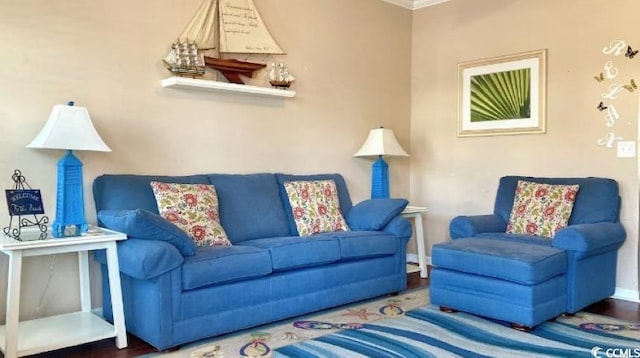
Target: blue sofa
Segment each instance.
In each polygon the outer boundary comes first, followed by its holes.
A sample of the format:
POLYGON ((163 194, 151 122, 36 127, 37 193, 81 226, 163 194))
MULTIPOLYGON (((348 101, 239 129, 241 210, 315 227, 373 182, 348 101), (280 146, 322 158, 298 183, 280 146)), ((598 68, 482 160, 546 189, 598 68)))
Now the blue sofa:
POLYGON ((495 201, 493 214, 454 217, 450 223, 450 235, 452 240, 435 245, 432 250, 432 261, 433 265, 430 288, 431 302, 443 308, 464 311, 513 323, 518 326, 531 327, 563 313, 574 313, 591 304, 609 297, 615 292, 617 252, 627 236, 619 220, 620 200, 617 181, 605 178, 544 178, 513 176, 507 176, 500 179, 495 201), (505 233, 514 201, 516 187, 519 180, 547 184, 580 185, 567 227, 557 232, 553 238, 519 234, 505 233))
MULTIPOLYGON (((129 239, 118 243, 118 249, 126 327, 128 331, 160 350, 222 334, 406 289, 406 245, 412 231, 410 223, 398 215, 406 205, 405 199, 371 199, 353 206, 343 177, 339 174, 299 175, 260 173, 247 175, 217 174, 181 176, 104 175, 95 178, 93 190, 99 224, 128 234, 129 239), (155 199, 150 185, 151 181, 174 183, 213 184, 218 194, 220 220, 233 246, 196 247, 178 239, 179 235, 159 215, 155 199), (336 183, 341 209, 352 230, 317 234, 307 237, 298 236, 283 182, 288 181, 333 179, 336 183)), ((107 272, 103 253, 97 252, 95 256, 102 266, 103 313, 108 320, 112 318, 107 272)))

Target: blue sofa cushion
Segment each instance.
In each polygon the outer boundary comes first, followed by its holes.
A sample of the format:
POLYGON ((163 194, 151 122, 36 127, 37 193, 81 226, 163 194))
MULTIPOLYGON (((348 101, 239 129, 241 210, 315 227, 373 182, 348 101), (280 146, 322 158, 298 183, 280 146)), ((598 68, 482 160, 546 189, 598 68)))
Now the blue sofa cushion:
POLYGON ((279 271, 295 269, 326 264, 339 261, 341 257, 340 252, 340 246, 337 239, 332 237, 317 235, 304 237, 296 236, 269 238, 246 241, 241 244, 244 245, 265 249, 270 252, 274 271, 279 271))
POLYGON ((297 230, 287 192, 284 187, 284 182, 289 181, 302 181, 325 180, 334 180, 337 189, 339 202, 343 217, 350 211, 353 205, 344 179, 341 174, 325 174, 303 175, 295 175, 278 173, 276 176, 277 181, 279 185, 279 195, 287 217, 290 235, 297 235, 299 234, 297 230))
POLYGON ((267 275, 272 272, 272 266, 269 251, 253 247, 243 246, 209 246, 207 247, 198 247, 196 255, 185 257, 184 263, 182 269, 182 290, 188 290, 211 285, 237 281, 246 280, 267 275))
POLYGON ((96 213, 102 210, 143 209, 153 212, 158 215, 158 210, 156 200, 149 182, 154 181, 172 183, 199 184, 209 184, 207 177, 203 175, 177 176, 129 175, 106 174, 97 177, 93 183, 93 192, 96 209, 96 213))
POLYGON ((176 247, 182 255, 187 256, 194 255, 196 251, 196 246, 192 239, 182 230, 164 218, 152 212, 142 209, 136 209, 134 210, 103 210, 98 213, 98 220, 106 227, 113 230, 124 233, 128 236, 141 239, 167 241, 176 247))
POLYGON ((269 237, 289 236, 289 227, 285 211, 279 196, 279 188, 275 174, 260 173, 258 174, 239 175, 233 174, 211 174, 207 176, 211 184, 215 186, 218 195, 220 220, 231 242, 235 244, 248 240, 269 237))
POLYGON ((464 238, 433 245, 432 254, 433 265, 457 271, 497 278, 529 285, 543 282, 553 277, 565 273, 567 268, 567 258, 564 250, 542 245, 530 245, 509 241, 479 238, 464 238))
POLYGON ((558 185, 580 185, 569 221, 569 225, 603 222, 619 222, 619 217, 620 199, 618 185, 614 179, 590 177, 584 178, 548 178, 513 176, 506 176, 501 178, 497 192, 494 210, 495 213, 508 222, 512 208, 518 180, 522 180, 539 183, 558 185))
MULTIPOLYGON (((340 245, 341 258, 344 260, 357 259, 395 254, 399 249, 400 242, 395 236, 389 233, 377 231, 349 231, 345 232, 338 232, 319 234, 319 236, 329 236, 337 238, 340 245)), ((406 242, 401 243, 406 245, 406 242)))
POLYGON ((347 223, 352 230, 380 230, 386 226, 390 220, 397 216, 404 210, 408 203, 407 199, 370 199, 361 202, 352 207, 346 218, 347 223))

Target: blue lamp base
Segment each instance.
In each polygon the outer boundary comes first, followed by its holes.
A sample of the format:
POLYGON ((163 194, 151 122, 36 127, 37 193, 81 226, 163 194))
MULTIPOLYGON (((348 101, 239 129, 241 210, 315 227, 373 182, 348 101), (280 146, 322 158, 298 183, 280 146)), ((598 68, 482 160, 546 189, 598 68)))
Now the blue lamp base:
POLYGON ((389 184, 388 169, 388 165, 380 155, 377 160, 373 163, 372 170, 371 199, 383 198, 389 198, 389 184))
POLYGON ((67 226, 75 226, 75 236, 88 231, 88 225, 85 218, 83 194, 83 187, 82 164, 78 158, 74 155, 71 150, 68 150, 66 155, 57 162, 57 175, 56 214, 52 226, 52 233, 54 237, 64 237, 67 226))

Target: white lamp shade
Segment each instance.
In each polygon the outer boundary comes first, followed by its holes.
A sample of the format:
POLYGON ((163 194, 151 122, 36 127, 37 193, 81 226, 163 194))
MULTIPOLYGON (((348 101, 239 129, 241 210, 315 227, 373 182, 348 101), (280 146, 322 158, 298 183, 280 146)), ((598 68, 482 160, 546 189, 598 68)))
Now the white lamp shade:
POLYGON ((393 132, 391 129, 383 128, 377 128, 371 130, 367 139, 358 152, 354 154, 355 157, 376 156, 384 155, 391 156, 409 156, 400 145, 397 141, 393 132))
POLYGON ((112 151, 104 142, 97 132, 91 121, 88 111, 85 107, 79 107, 68 105, 55 105, 50 115, 48 120, 38 135, 26 147, 31 148, 57 149, 72 150, 103 151, 112 151))

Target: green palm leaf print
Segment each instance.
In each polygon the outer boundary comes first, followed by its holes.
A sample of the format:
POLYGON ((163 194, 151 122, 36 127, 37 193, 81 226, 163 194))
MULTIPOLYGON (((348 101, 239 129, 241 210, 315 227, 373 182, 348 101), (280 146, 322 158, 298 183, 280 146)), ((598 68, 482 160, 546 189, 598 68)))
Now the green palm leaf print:
POLYGON ((531 77, 530 68, 523 69, 472 76, 470 80, 471 90, 471 122, 498 120, 530 118, 530 99, 531 77))

